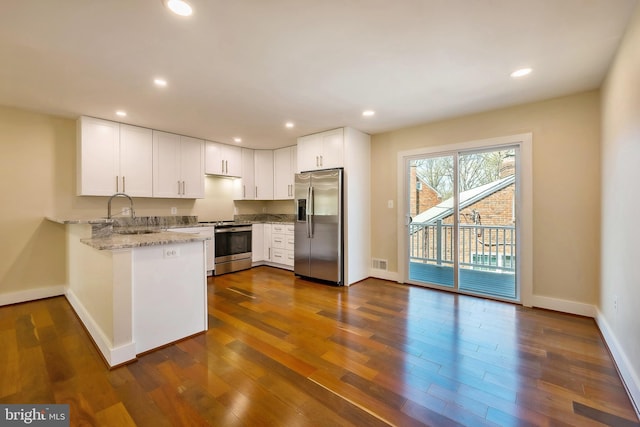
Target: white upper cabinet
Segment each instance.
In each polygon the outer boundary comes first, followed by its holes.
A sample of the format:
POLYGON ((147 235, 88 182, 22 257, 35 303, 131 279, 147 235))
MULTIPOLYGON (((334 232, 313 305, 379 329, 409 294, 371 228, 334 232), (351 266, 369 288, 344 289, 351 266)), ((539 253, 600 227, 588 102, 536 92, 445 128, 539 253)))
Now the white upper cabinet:
POLYGON ((204 198, 204 140, 158 131, 153 131, 153 197, 178 198, 204 198))
POLYGON ((296 170, 297 156, 296 146, 292 146, 274 150, 274 199, 281 200, 293 199, 294 195, 294 175, 296 170))
POLYGON ((119 190, 133 197, 153 197, 153 153, 153 145, 152 130, 150 129, 122 124, 120 126, 120 171, 122 183, 119 190))
POLYGON ((336 168, 344 166, 344 129, 340 128, 298 138, 297 155, 297 171, 308 171, 324 169, 336 168))
POLYGON ((183 183, 182 197, 187 198, 204 198, 204 140, 189 137, 181 136, 181 175, 183 183))
POLYGON ((241 151, 242 163, 241 180, 236 180, 236 187, 235 200, 254 200, 256 195, 255 177, 254 149, 242 148, 241 151))
POLYGON ((242 174, 242 152, 241 148, 219 143, 207 141, 206 144, 205 174, 220 175, 234 177, 240 177, 242 174))
POLYGON ((272 200, 274 195, 273 188, 274 183, 273 178, 274 163, 273 162, 273 150, 254 150, 255 172, 255 176, 256 200, 272 200))
POLYGON ((115 122, 82 116, 78 121, 77 128, 78 132, 77 143, 78 148, 77 185, 77 195, 110 196, 117 192, 125 192, 131 196, 140 197, 152 197, 152 131, 148 129, 120 124, 115 122))

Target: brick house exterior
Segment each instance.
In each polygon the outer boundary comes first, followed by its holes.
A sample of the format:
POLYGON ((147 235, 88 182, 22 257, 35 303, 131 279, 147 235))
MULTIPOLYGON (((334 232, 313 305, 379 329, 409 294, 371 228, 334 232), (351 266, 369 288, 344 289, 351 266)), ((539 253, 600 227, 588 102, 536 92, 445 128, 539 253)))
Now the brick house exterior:
POLYGON ((410 166, 410 208, 409 212, 410 216, 415 217, 420 213, 440 203, 441 201, 441 196, 438 192, 416 175, 416 166, 410 166))
MULTIPOLYGON (((485 262, 506 267, 514 266, 515 242, 515 176, 510 169, 499 180, 460 194, 460 230, 458 238, 460 262, 474 265, 485 262)), ((438 203, 430 205, 427 210, 415 216, 411 242, 411 257, 453 262, 453 201, 449 199, 438 203)))

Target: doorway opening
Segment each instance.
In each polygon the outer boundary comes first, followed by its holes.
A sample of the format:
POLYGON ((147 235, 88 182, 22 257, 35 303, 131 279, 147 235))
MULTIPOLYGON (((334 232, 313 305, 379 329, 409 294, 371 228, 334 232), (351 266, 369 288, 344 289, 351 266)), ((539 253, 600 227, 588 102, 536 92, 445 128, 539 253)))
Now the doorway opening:
POLYGON ((519 218, 522 207, 521 172, 521 143, 486 145, 443 151, 434 151, 404 156, 404 199, 405 219, 404 240, 406 283, 414 284, 521 303, 521 234, 519 218))

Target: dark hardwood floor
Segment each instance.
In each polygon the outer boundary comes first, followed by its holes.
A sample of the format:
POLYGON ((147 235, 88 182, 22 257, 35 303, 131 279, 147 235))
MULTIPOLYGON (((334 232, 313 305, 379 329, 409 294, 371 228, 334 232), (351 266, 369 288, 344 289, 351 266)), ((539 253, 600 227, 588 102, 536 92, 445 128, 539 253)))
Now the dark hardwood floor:
POLYGON ((137 426, 235 426, 373 426, 382 425, 478 426, 491 425, 514 426, 638 426, 638 420, 593 319, 574 316, 370 279, 349 288, 332 287, 294 278, 291 272, 262 267, 209 279, 209 331, 139 358, 137 362, 109 371, 64 296, 0 308, 0 403, 69 403, 72 425, 137 426))

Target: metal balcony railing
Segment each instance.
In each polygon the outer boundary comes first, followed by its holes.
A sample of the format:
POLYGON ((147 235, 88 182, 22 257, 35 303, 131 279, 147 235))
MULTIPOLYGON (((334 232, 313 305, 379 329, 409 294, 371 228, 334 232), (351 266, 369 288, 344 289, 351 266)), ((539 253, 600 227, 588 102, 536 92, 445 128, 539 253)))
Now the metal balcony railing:
MULTIPOLYGON (((515 274, 516 239, 515 226, 461 224, 459 228, 458 243, 458 257, 459 267, 463 268, 500 273, 515 274)), ((446 224, 440 220, 429 223, 411 223, 409 227, 410 257, 411 262, 415 262, 453 267, 455 250, 454 239, 454 229, 452 224, 446 224)))

